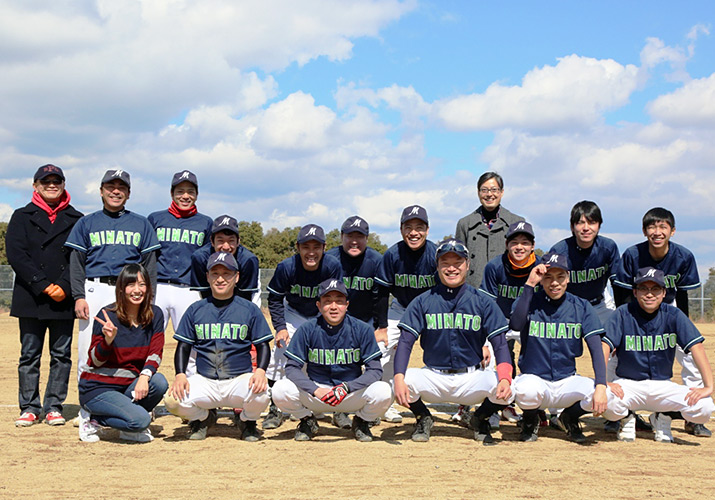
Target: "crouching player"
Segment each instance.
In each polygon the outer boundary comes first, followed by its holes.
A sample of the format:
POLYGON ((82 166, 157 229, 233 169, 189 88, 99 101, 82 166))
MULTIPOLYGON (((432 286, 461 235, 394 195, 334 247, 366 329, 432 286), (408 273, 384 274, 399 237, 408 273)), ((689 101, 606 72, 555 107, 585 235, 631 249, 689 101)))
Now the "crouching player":
POLYGON ((212 296, 194 303, 186 311, 174 336, 178 342, 174 360, 176 376, 165 402, 167 409, 173 414, 189 421, 190 429, 188 438, 194 440, 206 439, 208 427, 214 424, 216 419, 215 409, 221 407, 242 408, 238 427, 244 441, 258 441, 259 437, 256 421, 269 404, 265 371, 270 359, 269 342, 273 337, 264 316, 255 304, 234 295, 234 288, 239 278, 237 262, 231 253, 217 252, 209 258, 207 276, 212 296), (187 378, 186 369, 193 346, 196 352, 196 373, 187 378), (253 374, 250 352, 251 344, 257 348, 257 368, 253 374))
POLYGON ((616 371, 617 378, 610 387, 619 398, 614 398, 612 406, 615 413, 622 417, 618 440, 632 442, 635 438, 636 432, 634 411, 647 410, 655 412, 650 415, 650 421, 655 433, 655 441, 672 443, 671 420, 677 417, 696 424, 706 424, 715 409, 711 396, 713 392, 713 374, 703 346, 704 338, 685 314, 676 307, 663 302, 666 292, 664 272, 649 266, 638 270, 634 280, 633 291, 635 301, 618 308, 608 323, 603 343, 604 355, 615 351, 619 361, 616 371), (703 387, 689 387, 671 382, 673 362, 678 345, 686 354, 690 353, 702 377, 703 387))
MULTIPOLYGON (((523 410, 521 441, 536 441, 538 437, 539 420, 538 411, 550 408, 565 408, 558 418, 573 442, 583 443, 586 439, 580 428, 579 417, 586 413, 602 414, 606 411, 608 399, 615 399, 606 386, 606 369, 600 336, 605 332, 596 312, 589 302, 566 291, 569 280, 569 264, 566 256, 547 252, 542 258, 542 262, 531 271, 522 295, 515 304, 510 320, 510 327, 521 333, 521 349, 519 359, 520 375, 514 379, 514 392, 517 405, 523 410), (576 374, 576 359, 582 355, 584 338, 590 351, 595 375, 595 388, 594 380, 576 374), (536 294, 533 288, 538 285, 542 288, 536 294)), ((616 416, 606 412, 606 417, 614 421, 616 416)))
POLYGON ((472 427, 475 431, 475 438, 487 445, 496 443, 490 433, 489 417, 512 401, 511 386, 512 366, 505 336, 507 322, 496 303, 465 283, 469 270, 469 253, 464 244, 453 238, 439 243, 436 254, 439 283, 433 288, 414 299, 407 308, 398 326, 401 332, 395 356, 395 395, 399 404, 410 408, 418 419, 411 440, 421 442, 428 441, 434 421, 424 402, 439 403, 449 402, 464 405, 483 404, 472 415, 472 427), (479 370, 483 357, 483 348, 487 340, 491 342, 495 354, 497 370, 479 370), (418 337, 423 351, 424 368, 407 368, 411 351, 418 337))
POLYGON ((287 359, 285 367, 286 378, 276 382, 272 388, 273 400, 280 410, 300 418, 295 435, 295 441, 306 441, 312 439, 318 430, 318 424, 314 414, 333 411, 346 413, 355 412, 351 428, 356 440, 363 442, 373 441, 369 423, 380 418, 392 402, 392 391, 389 383, 382 381, 381 352, 378 346, 371 326, 346 314, 348 309, 347 290, 341 279, 329 279, 320 283, 317 304, 321 316, 307 321, 296 330, 285 353, 287 359))

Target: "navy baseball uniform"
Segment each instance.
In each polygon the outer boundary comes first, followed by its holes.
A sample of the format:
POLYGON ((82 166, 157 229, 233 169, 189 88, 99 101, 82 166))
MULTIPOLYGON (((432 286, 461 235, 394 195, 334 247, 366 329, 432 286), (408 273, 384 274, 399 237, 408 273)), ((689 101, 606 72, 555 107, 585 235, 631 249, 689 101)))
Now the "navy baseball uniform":
POLYGON ((285 353, 288 359, 286 368, 287 378, 276 382, 272 390, 274 401, 281 410, 300 418, 316 413, 335 411, 340 412, 354 412, 365 421, 374 421, 386 411, 392 400, 392 392, 389 384, 380 380, 382 371, 379 360, 381 353, 370 325, 347 314, 340 325, 332 326, 321 317, 314 318, 304 323, 296 330, 285 353), (317 387, 331 387, 346 383, 348 394, 339 405, 332 406, 313 396, 317 387))
MULTIPOLYGON (((302 264, 300 256, 296 254, 283 260, 279 263, 273 276, 268 285, 270 313, 275 332, 286 329, 290 339, 299 326, 306 321, 317 316, 319 312, 316 304, 320 283, 330 278, 342 279, 342 272, 339 261, 333 256, 323 255, 317 269, 313 271, 307 271, 302 264)), ((267 371, 267 377, 271 380, 278 380, 285 377, 285 347, 275 346, 271 358, 271 363, 267 371)))
MULTIPOLYGON (((623 389, 624 397, 613 399, 613 410, 619 417, 625 417, 629 422, 624 423, 624 430, 630 423, 630 412, 641 410, 660 412, 680 412, 687 421, 697 424, 707 424, 715 408, 711 397, 704 397, 692 406, 687 403, 686 398, 690 388, 671 381, 673 363, 677 348, 689 353, 692 347, 703 342, 704 338, 683 312, 671 305, 662 302, 656 313, 648 314, 634 302, 619 307, 606 325, 606 334, 602 340, 617 355, 619 362, 616 372, 617 377, 615 381, 623 389)), ((635 427, 624 440, 630 441, 635 438, 635 427)), ((668 437, 656 440, 673 441, 668 429, 668 437)), ((652 415, 651 422, 656 423, 652 415)))
POLYGON ((177 341, 191 345, 196 352, 196 373, 188 377, 190 388, 189 395, 172 410, 176 415, 191 421, 202 421, 208 418, 208 410, 224 406, 244 409, 240 419, 255 421, 269 404, 268 390, 255 395, 248 384, 252 373, 251 346, 269 342, 273 336, 263 314, 255 304, 235 296, 225 301, 209 298, 200 300, 189 307, 184 315, 174 336, 177 341))
POLYGON ((91 339, 93 319, 101 307, 115 301, 114 285, 116 277, 124 266, 131 263, 141 263, 148 271, 153 286, 156 280, 156 252, 161 247, 154 229, 146 218, 130 211, 110 212, 104 209, 80 218, 64 244, 73 250, 71 257, 72 296, 76 300, 83 297, 87 302, 89 307, 89 320, 80 320, 78 342, 78 375, 86 368, 87 356, 91 339))
POLYGON ((169 210, 151 213, 147 219, 155 229, 161 247, 157 263, 157 290, 155 304, 159 306, 164 314, 165 329, 170 318, 176 329, 187 307, 201 298, 195 290, 191 290, 191 260, 192 254, 202 247, 209 245, 209 238, 212 221, 210 217, 199 213, 186 217, 178 216, 169 210))
POLYGON ((327 251, 326 254, 339 260, 343 274, 343 280, 348 291, 348 298, 349 302, 348 313, 352 316, 375 326, 376 319, 375 314, 376 291, 375 277, 382 258, 380 253, 368 246, 359 257, 352 257, 345 252, 342 246, 338 246, 327 251))
MULTIPOLYGON (((260 307, 260 296, 259 277, 260 273, 258 257, 242 245, 239 245, 234 255, 239 267, 239 279, 233 294, 252 302, 260 307)), ((210 256, 214 252, 210 244, 195 251, 191 256, 191 286, 197 288, 203 295, 210 295, 210 291, 206 275, 206 266, 210 256)))
MULTIPOLYGON (((495 300, 499 308, 506 318, 510 317, 513 304, 523 292, 524 286, 528 277, 528 272, 517 273, 509 272, 510 266, 508 259, 508 255, 505 253, 489 261, 484 270, 483 277, 479 292, 495 300)), ((538 255, 535 260, 534 265, 538 265, 540 262, 538 255)))

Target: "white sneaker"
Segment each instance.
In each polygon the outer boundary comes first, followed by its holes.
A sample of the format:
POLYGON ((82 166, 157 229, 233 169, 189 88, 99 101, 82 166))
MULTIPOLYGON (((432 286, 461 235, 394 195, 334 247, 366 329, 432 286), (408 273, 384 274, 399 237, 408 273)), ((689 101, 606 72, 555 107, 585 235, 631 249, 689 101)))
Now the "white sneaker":
POLYGON ((100 435, 101 427, 98 422, 94 420, 88 419, 87 420, 81 419, 79 429, 79 437, 80 441, 85 442, 98 442, 100 439, 100 435))
POLYGON ((149 428, 146 428, 145 430, 137 432, 120 431, 119 438, 123 440, 144 443, 150 442, 154 440, 154 439, 149 428))
POLYGON ((382 420, 392 423, 402 423, 402 416, 393 404, 388 409, 382 417, 382 420))
POLYGON ((630 442, 634 442, 636 437, 636 419, 634 413, 629 413, 627 416, 620 420, 620 429, 617 434, 617 438, 619 441, 630 442))
POLYGON ((467 427, 469 424, 471 418, 470 407, 469 405, 459 405, 457 412, 451 417, 451 422, 467 427))
POLYGON ((649 416, 649 420, 654 431, 654 438, 656 442, 673 443, 674 439, 671 432, 671 426, 672 418, 662 413, 653 413, 649 416))
POLYGON ((493 414, 488 419, 491 430, 498 430, 500 426, 500 416, 498 412, 493 414))
POLYGON ((519 423, 522 419, 522 415, 518 414, 513 406, 509 406, 502 410, 502 419, 508 421, 512 423, 519 423))

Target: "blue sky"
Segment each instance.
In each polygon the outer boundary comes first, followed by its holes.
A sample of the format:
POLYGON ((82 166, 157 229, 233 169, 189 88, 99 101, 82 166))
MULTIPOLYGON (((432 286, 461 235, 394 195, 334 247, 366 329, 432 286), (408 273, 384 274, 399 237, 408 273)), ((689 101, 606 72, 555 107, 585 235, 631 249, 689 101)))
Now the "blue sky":
POLYGON ((580 199, 594 199, 604 211, 604 233, 616 239, 622 249, 641 240, 640 220, 645 210, 661 204, 676 212, 677 240, 695 251, 702 274, 715 265, 715 200, 709 192, 715 178, 715 10, 710 2, 536 2, 268 0, 260 3, 227 0, 41 1, 0 0, 0 220, 30 198, 32 172, 48 161, 64 167, 75 206, 86 213, 99 208, 98 183, 104 169, 121 166, 135 179, 128 208, 144 214, 167 207, 171 173, 188 167, 200 180, 199 209, 212 216, 227 213, 277 228, 315 222, 332 229, 355 212, 366 218, 387 244, 396 241, 399 212, 406 204, 423 203, 430 215, 433 240, 452 232, 458 219, 477 207, 475 181, 484 170, 500 171, 507 183, 503 204, 535 224, 538 246, 547 247, 566 234, 569 208, 580 199))

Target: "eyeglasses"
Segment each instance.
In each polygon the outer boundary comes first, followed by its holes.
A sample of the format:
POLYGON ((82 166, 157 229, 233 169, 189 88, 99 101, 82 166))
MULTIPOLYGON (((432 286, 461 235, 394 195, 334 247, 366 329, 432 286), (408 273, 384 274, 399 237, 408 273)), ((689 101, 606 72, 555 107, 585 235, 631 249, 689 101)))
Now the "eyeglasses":
POLYGON ((452 240, 439 244, 435 255, 440 256, 446 253, 453 252, 460 254, 467 254, 469 253, 465 245, 459 242, 452 240))
POLYGON ((496 194, 500 193, 503 189, 496 187, 492 188, 481 188, 479 189, 479 193, 483 195, 492 194, 496 194))
POLYGON ((637 285, 636 290, 642 293, 648 294, 649 293, 656 295, 660 294, 664 289, 662 287, 658 286, 650 287, 642 286, 638 286, 637 285))
POLYGON ((45 186, 50 185, 62 185, 64 181, 61 179, 50 179, 44 178, 46 179, 42 179, 39 181, 41 185, 45 186))

